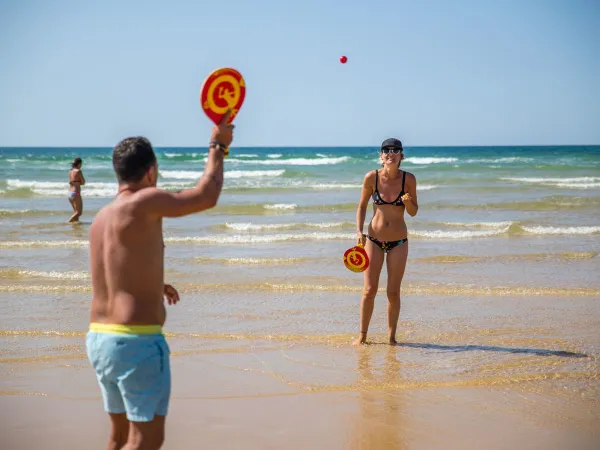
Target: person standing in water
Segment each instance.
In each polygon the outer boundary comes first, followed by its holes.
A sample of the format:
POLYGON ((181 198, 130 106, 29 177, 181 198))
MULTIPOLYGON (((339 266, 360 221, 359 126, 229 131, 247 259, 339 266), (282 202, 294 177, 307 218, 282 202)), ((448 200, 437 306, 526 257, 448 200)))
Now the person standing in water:
POLYGON ((81 186, 85 185, 85 179, 81 169, 82 165, 82 159, 78 157, 73 160, 72 167, 69 173, 69 187, 68 200, 73 209, 74 213, 70 218, 68 222, 78 222, 83 210, 83 204, 81 196, 81 186))
POLYGON ((391 137, 383 142, 380 149, 381 169, 368 172, 364 178, 356 219, 358 242, 363 244, 370 261, 368 268, 364 272, 364 285, 360 309, 360 336, 354 341, 355 345, 366 343, 368 329, 374 307, 374 302, 378 289, 380 274, 385 259, 387 264, 388 332, 389 344, 396 345, 396 333, 400 310, 400 288, 406 265, 408 254, 407 227, 404 218, 405 209, 412 217, 416 215, 418 210, 416 177, 410 173, 400 170, 400 162, 404 159, 402 142, 391 137), (369 198, 373 199, 374 215, 368 226, 368 234, 363 233, 364 224, 369 198))
POLYGON ((194 188, 174 193, 157 188, 158 163, 151 143, 144 137, 132 137, 122 140, 114 149, 112 157, 114 170, 118 181, 118 192, 115 199, 100 210, 90 228, 90 257, 93 294, 86 344, 88 358, 95 371, 111 426, 108 449, 160 449, 163 443, 171 389, 170 350, 162 330, 166 319, 165 298, 168 304, 179 303, 179 295, 175 288, 164 282, 164 246, 162 236, 163 217, 181 217, 212 208, 217 204, 223 184, 223 162, 226 150, 233 140, 233 125, 228 125, 230 110, 212 130, 204 173, 194 188))

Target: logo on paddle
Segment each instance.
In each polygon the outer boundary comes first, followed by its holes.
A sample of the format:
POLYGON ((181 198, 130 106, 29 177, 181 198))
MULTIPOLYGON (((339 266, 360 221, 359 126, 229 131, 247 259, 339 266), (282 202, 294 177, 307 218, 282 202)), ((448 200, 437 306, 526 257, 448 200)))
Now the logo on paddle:
POLYGON ((346 267, 350 270, 354 272, 362 272, 367 269, 369 264, 369 260, 366 252, 361 244, 360 244, 349 249, 345 252, 343 257, 343 261, 346 267))
POLYGON ((221 119, 228 109, 232 110, 229 123, 233 121, 240 109, 244 100, 246 87, 244 79, 239 72, 231 68, 223 68, 212 72, 204 82, 202 88, 200 102, 203 109, 207 116, 216 124, 220 123, 221 119))

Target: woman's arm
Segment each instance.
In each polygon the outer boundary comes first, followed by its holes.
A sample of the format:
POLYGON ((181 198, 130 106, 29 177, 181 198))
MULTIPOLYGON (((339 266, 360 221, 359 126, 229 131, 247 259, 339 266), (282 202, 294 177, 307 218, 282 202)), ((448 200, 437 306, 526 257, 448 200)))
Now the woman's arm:
POLYGON ((408 214, 414 217, 418 211, 417 188, 417 183, 416 178, 414 175, 407 172, 407 193, 401 198, 404 203, 408 214))
POLYGON ((374 187, 374 172, 370 172, 364 177, 363 184, 361 194, 357 210, 356 217, 356 230, 358 241, 364 245, 365 239, 363 231, 364 223, 366 215, 366 210, 368 206, 369 198, 372 194, 374 187))

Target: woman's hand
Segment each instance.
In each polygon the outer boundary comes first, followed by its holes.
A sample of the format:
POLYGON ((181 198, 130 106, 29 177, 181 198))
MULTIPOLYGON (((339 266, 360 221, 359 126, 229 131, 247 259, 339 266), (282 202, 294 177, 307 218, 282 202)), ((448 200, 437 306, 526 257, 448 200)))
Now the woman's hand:
POLYGON ((366 235, 360 231, 357 231, 357 245, 362 245, 364 248, 364 246, 366 242, 366 235))
POLYGON ((410 202, 412 205, 412 195, 411 197, 410 193, 407 193, 401 197, 401 199, 403 202, 404 203, 410 202))

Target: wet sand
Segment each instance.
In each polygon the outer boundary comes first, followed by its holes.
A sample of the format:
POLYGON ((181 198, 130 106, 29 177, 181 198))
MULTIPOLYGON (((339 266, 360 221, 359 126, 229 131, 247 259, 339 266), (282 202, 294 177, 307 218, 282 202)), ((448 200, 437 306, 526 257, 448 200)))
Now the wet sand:
MULTIPOLYGON (((385 302, 377 302, 370 346, 351 347, 352 334, 318 332, 318 320, 311 325, 309 312, 328 298, 331 305, 348 303, 346 293, 329 293, 323 297, 314 294, 272 293, 266 298, 226 294, 235 303, 304 303, 304 307, 281 317, 283 328, 269 325, 268 315, 225 317, 198 295, 188 294, 189 310, 171 308, 167 331, 172 353, 173 389, 165 449, 227 448, 232 449, 459 449, 597 449, 600 414, 600 339, 597 332, 600 307, 597 297, 502 297, 405 295, 399 347, 385 346, 385 302), (204 310, 208 324, 194 323, 194 311, 204 310), (236 325, 255 321, 256 329, 236 330, 236 325)), ((0 408, 4 413, 0 428, 7 449, 104 449, 108 426, 93 372, 86 359, 83 344, 86 322, 83 316, 62 326, 8 331, 3 319, 0 395, 0 408)), ((346 319, 344 313, 320 319, 327 322, 346 319)), ((73 294, 64 306, 73 307, 81 294, 73 294)), ((39 294, 38 303, 54 302, 48 295, 39 294)), ((9 294, 1 294, 6 305, 9 294)))

